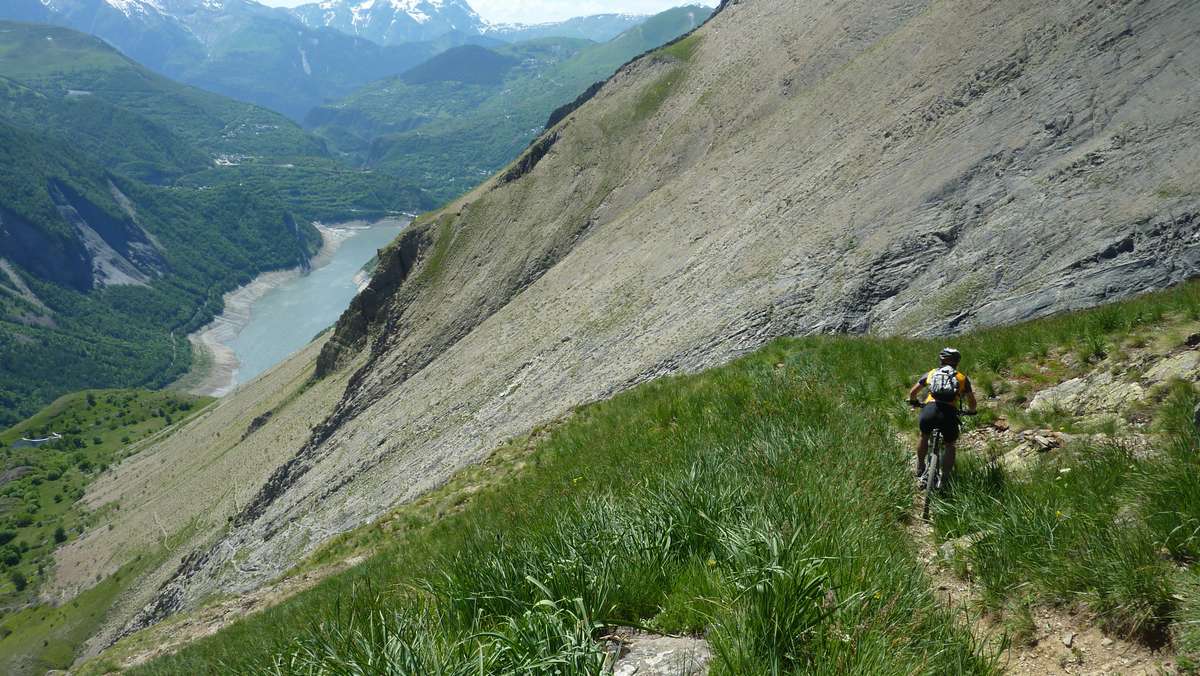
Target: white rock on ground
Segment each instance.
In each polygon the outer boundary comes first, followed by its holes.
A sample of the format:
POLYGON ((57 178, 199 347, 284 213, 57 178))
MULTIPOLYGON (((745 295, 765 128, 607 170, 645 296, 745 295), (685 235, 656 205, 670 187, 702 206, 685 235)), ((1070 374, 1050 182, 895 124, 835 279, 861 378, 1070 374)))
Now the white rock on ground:
POLYGON ((612 667, 613 676, 702 676, 708 673, 712 655, 708 642, 701 638, 685 636, 681 637, 656 635, 640 632, 635 632, 621 635, 610 644, 616 657, 612 667))

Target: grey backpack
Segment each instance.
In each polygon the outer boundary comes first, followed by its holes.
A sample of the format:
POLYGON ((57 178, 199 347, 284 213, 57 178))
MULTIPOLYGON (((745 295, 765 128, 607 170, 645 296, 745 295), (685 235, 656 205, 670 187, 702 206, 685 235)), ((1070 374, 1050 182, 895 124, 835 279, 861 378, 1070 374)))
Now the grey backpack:
POLYGON ((957 396, 959 387, 956 368, 947 365, 941 367, 932 373, 928 383, 929 390, 934 399, 941 402, 953 402, 957 396))

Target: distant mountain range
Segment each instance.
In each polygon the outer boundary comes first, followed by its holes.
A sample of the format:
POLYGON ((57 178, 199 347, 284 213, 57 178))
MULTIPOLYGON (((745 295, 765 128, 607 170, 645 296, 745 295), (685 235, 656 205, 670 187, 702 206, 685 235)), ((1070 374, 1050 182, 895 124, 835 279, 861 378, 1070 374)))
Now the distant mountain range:
POLYGON ((510 42, 550 37, 580 38, 598 42, 606 42, 647 20, 650 15, 620 14, 604 14, 572 18, 564 21, 533 24, 492 24, 485 27, 483 34, 510 42))
POLYGON ((307 26, 315 28, 331 28, 347 34, 368 39, 384 45, 391 45, 432 40, 453 32, 475 35, 483 34, 488 24, 463 0, 325 0, 321 2, 302 5, 289 11, 307 26))
POLYGON ((325 0, 321 2, 302 5, 289 11, 309 28, 331 28, 353 36, 369 39, 384 45, 394 45, 435 39, 452 32, 486 36, 509 42, 549 37, 570 37, 605 42, 644 21, 648 16, 625 14, 607 14, 573 18, 565 21, 536 24, 492 24, 483 19, 463 0, 325 0))
POLYGON ((660 46, 701 25, 713 10, 707 7, 696 5, 673 8, 647 19, 608 42, 599 44, 580 38, 541 38, 498 47, 464 46, 451 49, 398 76, 373 82, 341 100, 313 109, 304 123, 329 142, 332 149, 370 168, 399 177, 404 184, 420 188, 440 201, 452 199, 482 181, 516 157, 541 130, 554 110, 571 101, 637 55, 660 46))
POLYGON ((397 74, 446 49, 463 44, 500 45, 500 40, 469 32, 441 32, 427 41, 386 46, 329 28, 308 28, 285 10, 274 9, 249 0, 5 0, 0 3, 0 19, 52 23, 97 35, 140 63, 177 80, 282 112, 297 120, 315 106, 340 97, 373 80, 397 74))
POLYGON ((3 0, 0 4, 0 19, 56 24, 97 35, 149 68, 178 80, 245 101, 259 104, 300 120, 314 107, 343 97, 367 83, 402 72, 447 49, 468 44, 488 47, 540 37, 577 37, 602 43, 645 20, 642 16, 609 14, 538 25, 491 25, 480 17, 465 0, 327 0, 290 9, 272 8, 251 0, 3 0))

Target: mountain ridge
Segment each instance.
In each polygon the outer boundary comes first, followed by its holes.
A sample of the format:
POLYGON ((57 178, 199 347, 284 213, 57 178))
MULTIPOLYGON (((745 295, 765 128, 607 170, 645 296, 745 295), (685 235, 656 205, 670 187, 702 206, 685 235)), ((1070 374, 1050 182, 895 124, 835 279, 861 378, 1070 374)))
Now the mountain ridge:
POLYGON ((494 39, 452 31, 426 41, 387 47, 328 28, 308 28, 284 10, 272 9, 251 0, 75 0, 49 0, 47 16, 33 17, 22 5, 0 5, 0 19, 37 19, 99 36, 136 61, 168 77, 230 97, 261 105, 299 120, 315 106, 373 80, 402 72, 448 47, 474 42, 495 43, 494 39))
POLYGON ((533 39, 553 37, 581 38, 603 43, 646 20, 650 15, 615 13, 580 16, 562 20, 537 23, 496 23, 483 19, 463 0, 324 0, 297 6, 287 10, 306 26, 331 28, 353 36, 363 37, 385 45, 434 39, 451 31, 490 37, 511 43, 533 39))
POLYGON ((324 0, 317 3, 300 5, 287 11, 306 26, 330 28, 347 34, 366 38, 383 45, 387 45, 434 40, 452 32, 479 35, 484 33, 485 21, 463 0, 324 0))
POLYGON ((527 24, 517 23, 488 23, 482 33, 511 42, 547 37, 569 37, 586 39, 596 42, 606 42, 648 19, 652 15, 646 14, 615 13, 576 17, 560 21, 527 24))

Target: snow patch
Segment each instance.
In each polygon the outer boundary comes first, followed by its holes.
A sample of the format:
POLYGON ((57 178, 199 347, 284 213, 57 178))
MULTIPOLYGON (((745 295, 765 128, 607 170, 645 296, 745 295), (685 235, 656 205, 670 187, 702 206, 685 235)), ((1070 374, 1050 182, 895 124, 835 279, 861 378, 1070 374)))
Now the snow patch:
POLYGON ((328 26, 335 22, 340 12, 349 12, 351 24, 356 32, 372 23, 376 11, 390 10, 392 24, 405 15, 413 22, 423 25, 436 20, 448 9, 460 10, 478 23, 483 23, 476 12, 460 0, 362 0, 358 2, 351 0, 323 0, 315 6, 323 12, 324 24, 328 26))
POLYGON ((119 11, 127 18, 132 18, 135 13, 144 16, 148 15, 152 12, 160 12, 161 8, 156 3, 143 0, 105 0, 106 4, 119 11))
POLYGON ((371 17, 371 10, 374 8, 375 0, 364 0, 366 1, 350 8, 352 17, 351 22, 356 29, 361 25, 369 24, 371 17))

